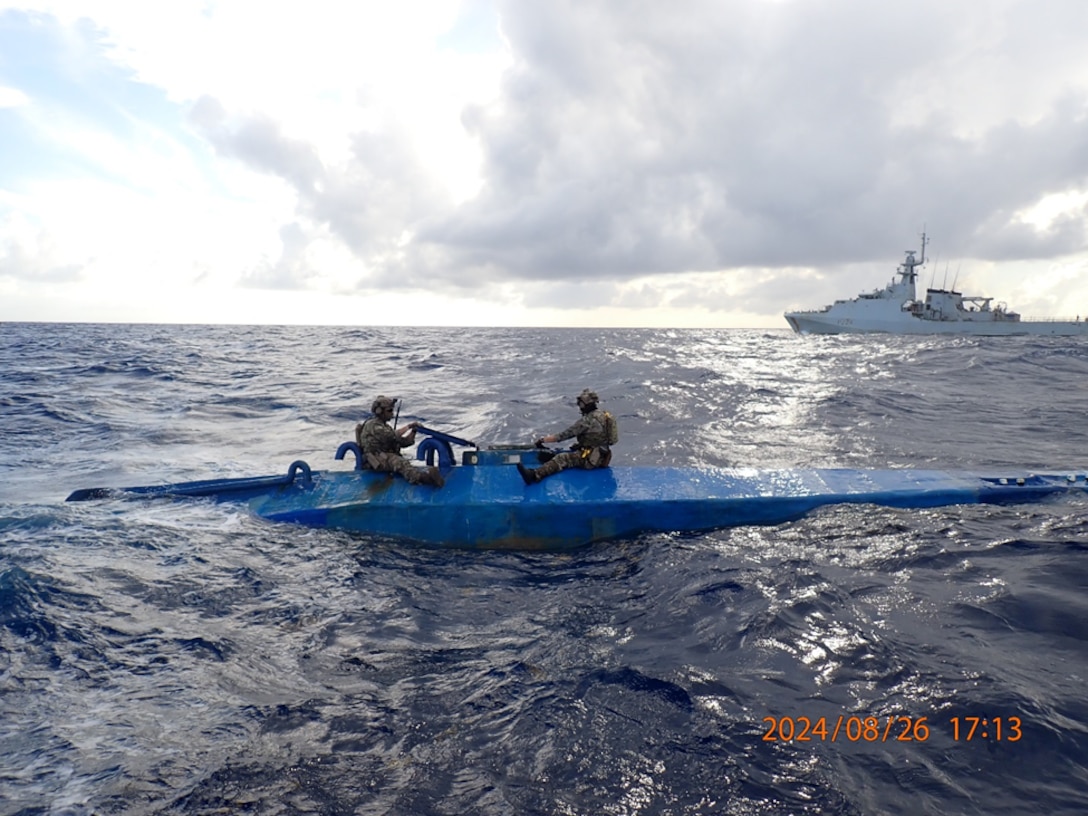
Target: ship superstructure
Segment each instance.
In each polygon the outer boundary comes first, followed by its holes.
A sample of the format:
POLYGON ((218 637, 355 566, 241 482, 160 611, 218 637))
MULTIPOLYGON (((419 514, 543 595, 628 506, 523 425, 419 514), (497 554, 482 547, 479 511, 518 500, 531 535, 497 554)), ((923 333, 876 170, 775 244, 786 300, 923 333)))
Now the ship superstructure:
POLYGON ((923 232, 919 257, 914 250, 907 250, 894 279, 882 289, 862 293, 853 299, 839 300, 819 310, 785 312, 785 318, 795 332, 807 334, 877 333, 900 334, 965 334, 991 336, 1019 335, 1088 336, 1088 322, 1080 319, 1044 319, 1022 320, 1020 314, 1009 310, 1004 303, 993 304, 993 297, 966 296, 956 290, 928 288, 924 300, 917 298, 917 280, 919 269, 925 262, 926 236, 923 232))

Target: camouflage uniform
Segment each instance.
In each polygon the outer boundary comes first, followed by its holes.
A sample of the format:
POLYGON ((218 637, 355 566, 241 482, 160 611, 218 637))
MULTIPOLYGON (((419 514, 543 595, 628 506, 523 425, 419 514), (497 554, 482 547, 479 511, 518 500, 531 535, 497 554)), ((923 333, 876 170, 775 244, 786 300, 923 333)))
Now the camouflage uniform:
POLYGON ((391 413, 392 399, 380 397, 375 400, 373 408, 375 415, 356 427, 356 440, 369 467, 376 471, 398 474, 411 484, 427 484, 441 487, 445 482, 436 467, 426 469, 414 467, 400 452, 402 448, 411 446, 414 442, 414 438, 398 435, 387 423, 391 413), (385 413, 381 410, 387 403, 390 407, 390 413, 385 413))
POLYGON ((556 454, 552 459, 536 469, 537 475, 542 478, 572 467, 588 469, 608 466, 611 458, 611 454, 603 411, 596 409, 584 415, 567 429, 556 435, 558 442, 573 438, 577 441, 573 450, 556 454))
MULTIPOLYGON (((568 428, 554 436, 554 441, 562 441, 573 438, 577 441, 571 451, 559 453, 537 469, 529 469, 518 463, 517 468, 528 485, 569 468, 595 469, 609 466, 611 458, 610 444, 618 437, 614 419, 596 407, 599 399, 595 392, 585 388, 576 401, 583 412, 581 417, 568 428), (610 441, 609 424, 614 438, 610 441)), ((544 440, 538 440, 537 445, 542 446, 544 440)))

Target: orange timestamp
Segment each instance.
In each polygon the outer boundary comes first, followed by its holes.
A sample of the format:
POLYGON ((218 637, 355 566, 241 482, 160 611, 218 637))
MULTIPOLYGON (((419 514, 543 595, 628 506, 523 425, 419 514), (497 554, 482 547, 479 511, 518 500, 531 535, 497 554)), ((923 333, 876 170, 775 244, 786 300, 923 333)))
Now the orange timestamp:
MULTIPOLYGON (((767 727, 762 736, 763 742, 863 742, 867 743, 908 742, 927 742, 931 736, 931 725, 928 717, 913 718, 901 715, 889 715, 884 717, 841 714, 834 718, 797 716, 765 717, 761 720, 767 727)), ((954 742, 984 741, 1017 742, 1022 738, 1022 722, 1019 716, 955 716, 947 720, 954 742)))

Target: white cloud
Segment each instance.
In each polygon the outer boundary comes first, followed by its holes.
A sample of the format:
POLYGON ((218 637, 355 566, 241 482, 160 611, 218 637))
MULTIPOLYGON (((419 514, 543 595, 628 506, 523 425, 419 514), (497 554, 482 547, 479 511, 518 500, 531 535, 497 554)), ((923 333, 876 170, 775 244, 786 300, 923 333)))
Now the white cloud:
POLYGON ((13 108, 25 105, 30 101, 26 94, 16 88, 0 86, 0 109, 5 108, 13 108))
MULTIPOLYGON (((84 97, 0 71, 0 115, 15 116, 26 137, 27 169, 0 181, 0 242, 18 262, 22 304, 48 269, 74 271, 125 301, 134 282, 151 276, 177 287, 178 319, 207 319, 209 286, 251 322, 283 319, 276 294, 303 293, 308 314, 372 315, 375 303, 408 322, 577 324, 778 325, 788 305, 816 306, 885 283, 904 246, 927 224, 936 250, 992 295, 1005 267, 1023 261, 1041 269, 1079 270, 1088 250, 1088 61, 1078 37, 1088 23, 1088 6, 1076 0, 995 0, 982 18, 972 6, 935 0, 687 3, 682 14, 668 4, 598 2, 312 2, 302 6, 235 1, 135 5, 117 0, 0 2, 0 34, 16 8, 36 10, 35 29, 62 32, 54 57, 84 97)), ((1054 306, 1088 295, 1083 276, 1029 272, 1021 295, 1054 306)))

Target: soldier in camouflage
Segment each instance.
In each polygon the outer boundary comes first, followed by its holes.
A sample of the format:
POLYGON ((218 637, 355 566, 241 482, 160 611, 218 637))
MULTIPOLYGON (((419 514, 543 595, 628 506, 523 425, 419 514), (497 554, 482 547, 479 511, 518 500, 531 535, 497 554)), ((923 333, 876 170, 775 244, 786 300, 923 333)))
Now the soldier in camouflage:
POLYGON ((558 453, 539 468, 531 469, 518 462, 517 468, 526 484, 533 484, 546 477, 572 467, 587 469, 607 467, 611 459, 611 445, 618 441, 618 430, 615 419, 609 413, 598 408, 599 398, 595 392, 587 388, 575 399, 582 415, 575 423, 560 433, 539 438, 534 442, 537 447, 574 438, 576 443, 569 452, 558 453))
POLYGON ((379 395, 372 404, 372 417, 356 426, 355 437, 366 463, 372 470, 398 474, 411 484, 421 484, 443 487, 444 479, 436 466, 425 469, 415 467, 400 453, 400 449, 414 444, 418 423, 413 422, 399 429, 392 429, 388 423, 394 417, 395 399, 379 395))

